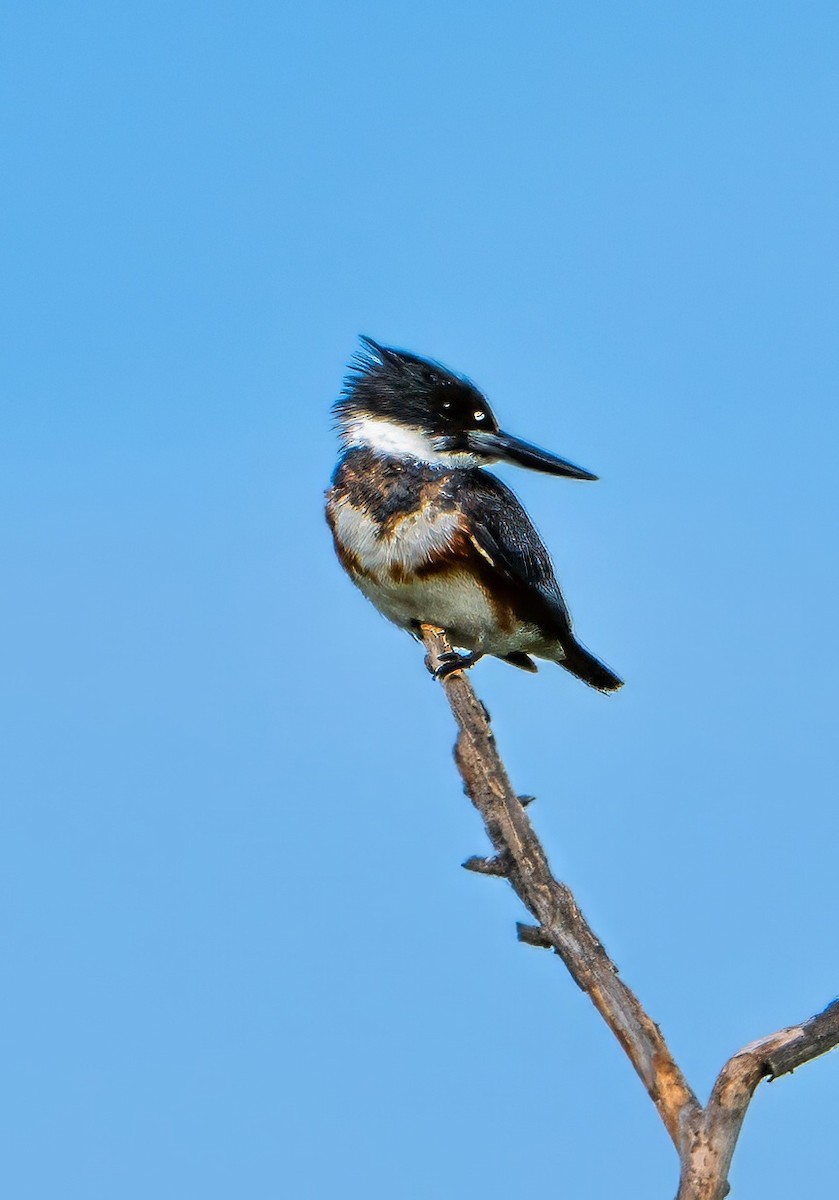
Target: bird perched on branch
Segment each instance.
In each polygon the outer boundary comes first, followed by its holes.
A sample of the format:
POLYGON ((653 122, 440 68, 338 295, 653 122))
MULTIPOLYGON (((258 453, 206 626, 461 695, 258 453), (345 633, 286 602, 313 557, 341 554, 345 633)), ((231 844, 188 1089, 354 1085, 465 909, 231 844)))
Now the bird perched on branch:
POLYGON ((451 653, 437 670, 438 677, 471 666, 485 655, 493 655, 525 670, 536 671, 531 655, 555 662, 597 690, 608 694, 622 687, 622 680, 578 642, 547 551, 516 496, 484 467, 500 460, 570 479, 595 480, 596 476, 554 455, 502 432, 483 394, 471 382, 431 360, 382 346, 364 336, 334 409, 343 449, 327 497, 327 517, 340 561, 356 585, 389 620, 417 635, 423 623, 443 628, 452 644, 468 653, 451 653))

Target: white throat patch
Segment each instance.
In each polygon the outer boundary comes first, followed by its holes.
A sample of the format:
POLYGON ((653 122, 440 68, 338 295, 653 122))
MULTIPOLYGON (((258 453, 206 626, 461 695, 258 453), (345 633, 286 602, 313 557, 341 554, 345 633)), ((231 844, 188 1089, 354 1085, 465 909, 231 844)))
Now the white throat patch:
POLYGON ((434 467, 450 469, 476 467, 487 461, 467 452, 447 451, 436 448, 432 440, 420 429, 398 423, 371 417, 358 417, 349 421, 342 431, 342 438, 346 447, 364 447, 385 455, 396 457, 410 457, 434 467))

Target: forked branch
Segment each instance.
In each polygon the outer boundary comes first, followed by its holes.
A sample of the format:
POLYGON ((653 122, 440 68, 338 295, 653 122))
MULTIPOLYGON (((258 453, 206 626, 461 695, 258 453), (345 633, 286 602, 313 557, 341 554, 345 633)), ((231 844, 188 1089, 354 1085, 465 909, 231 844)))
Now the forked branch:
MULTIPOLYGON (((463 865, 479 873, 505 876, 538 924, 517 926, 520 941, 554 950, 612 1030, 645 1086, 679 1154, 682 1178, 677 1200, 719 1200, 728 1193, 728 1168, 749 1102, 760 1080, 788 1072, 839 1044, 839 1000, 805 1024, 784 1030, 741 1050, 726 1063, 715 1084, 708 1105, 703 1107, 689 1086, 658 1028, 629 988, 583 916, 569 887, 554 878, 543 848, 524 809, 528 799, 515 793, 496 747, 487 713, 462 670, 446 676, 442 684, 459 729, 454 755, 466 791, 482 817, 496 854, 489 858, 472 857, 463 865)), ((427 625, 421 629, 431 671, 451 648, 443 632, 427 625)))

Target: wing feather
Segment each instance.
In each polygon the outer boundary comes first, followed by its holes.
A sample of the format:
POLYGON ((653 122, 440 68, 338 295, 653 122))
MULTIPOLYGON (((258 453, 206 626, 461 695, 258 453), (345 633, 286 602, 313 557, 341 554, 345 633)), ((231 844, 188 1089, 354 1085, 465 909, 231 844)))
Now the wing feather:
POLYGON ((570 616, 554 572, 550 556, 526 512, 512 491, 494 476, 482 470, 458 471, 452 483, 453 498, 466 519, 466 533, 475 548, 500 576, 528 597, 541 618, 540 624, 547 622, 559 637, 571 632, 570 616))

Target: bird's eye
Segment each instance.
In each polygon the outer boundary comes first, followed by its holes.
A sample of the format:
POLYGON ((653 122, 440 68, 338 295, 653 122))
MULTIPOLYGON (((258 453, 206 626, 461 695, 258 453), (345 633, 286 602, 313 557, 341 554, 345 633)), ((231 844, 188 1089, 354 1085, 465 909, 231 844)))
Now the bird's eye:
POLYGON ((442 406, 443 410, 449 410, 451 407, 451 402, 447 401, 443 401, 442 406))
POLYGON ((485 412, 481 410, 476 410, 473 414, 474 419, 479 422, 485 420, 486 416, 485 412))

